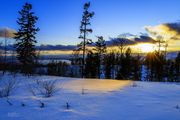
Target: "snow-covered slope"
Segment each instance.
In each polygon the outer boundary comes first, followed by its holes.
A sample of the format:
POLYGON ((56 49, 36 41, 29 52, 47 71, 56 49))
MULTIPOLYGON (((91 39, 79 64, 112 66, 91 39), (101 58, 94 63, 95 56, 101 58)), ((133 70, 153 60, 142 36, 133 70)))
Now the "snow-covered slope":
MULTIPOLYGON (((0 120, 180 120, 180 84, 176 83, 169 83, 147 82, 138 82, 134 83, 130 81, 97 80, 89 79, 83 79, 69 78, 46 76, 37 76, 29 78, 19 75, 14 79, 17 79, 19 83, 17 88, 9 98, 9 100, 14 104, 11 106, 6 102, 6 98, 0 98, 0 120), (58 80, 56 86, 61 89, 50 98, 43 98, 39 96, 33 96, 29 91, 27 85, 29 83, 34 84, 33 81, 38 79, 41 80, 58 80), (45 103, 45 108, 39 108, 40 104, 38 100, 40 100, 45 103), (66 109, 66 105, 67 101, 70 106, 69 109, 66 109), (84 94, 81 94, 81 89, 84 89, 84 94), (21 104, 22 103, 26 104, 23 108, 21 104), (88 80, 85 82, 83 81, 88 80)), ((5 75, 0 79, 6 80, 14 78, 9 75, 5 75)))

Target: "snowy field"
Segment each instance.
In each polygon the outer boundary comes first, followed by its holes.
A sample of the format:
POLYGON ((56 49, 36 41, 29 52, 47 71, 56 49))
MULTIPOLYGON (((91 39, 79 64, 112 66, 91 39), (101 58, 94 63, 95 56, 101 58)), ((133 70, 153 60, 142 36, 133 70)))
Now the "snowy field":
MULTIPOLYGON (((6 102, 7 98, 0 98, 0 120, 180 120, 180 83, 169 83, 147 82, 118 81, 114 80, 83 79, 57 77, 49 76, 37 76, 28 78, 18 74, 15 78, 18 83, 16 88, 8 99, 14 105, 10 105, 6 102), (57 80, 56 86, 58 89, 52 97, 46 98, 38 94, 35 97, 30 91, 29 86, 33 86, 38 81, 51 81, 53 80, 57 80), (43 102, 46 105, 41 109, 39 100, 43 102), (69 110, 66 105, 67 101, 69 105, 69 110), (23 108, 22 103, 26 105, 23 108)), ((5 75, 0 78, 0 80, 9 80, 14 79, 11 75, 5 75)))

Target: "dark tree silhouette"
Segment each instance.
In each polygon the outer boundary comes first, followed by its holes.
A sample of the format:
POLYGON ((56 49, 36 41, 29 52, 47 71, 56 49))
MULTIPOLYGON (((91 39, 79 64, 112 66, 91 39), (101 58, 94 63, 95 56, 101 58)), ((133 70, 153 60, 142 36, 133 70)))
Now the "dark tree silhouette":
POLYGON ((117 65, 115 67, 116 71, 120 71, 120 67, 122 66, 122 59, 124 58, 124 54, 127 48, 128 43, 129 44, 132 44, 132 41, 131 41, 127 38, 132 35, 128 33, 122 33, 124 34, 120 34, 117 38, 114 38, 113 41, 114 45, 118 47, 117 51, 118 50, 116 57, 116 59, 117 65))
POLYGON ((166 59, 167 52, 168 46, 168 40, 167 42, 163 36, 157 36, 156 40, 158 51, 157 52, 164 55, 165 59, 166 59))
POLYGON ((86 59, 85 70, 85 77, 90 78, 96 78, 97 76, 97 72, 98 70, 97 67, 98 69, 97 64, 98 62, 96 61, 99 61, 96 53, 94 54, 93 52, 89 52, 87 55, 86 59))
POLYGON ((130 79, 131 72, 132 70, 132 65, 131 67, 132 63, 131 64, 132 61, 131 50, 132 49, 128 48, 127 49, 124 56, 121 57, 121 65, 117 75, 117 79, 130 79))
POLYGON ((164 53, 156 51, 155 51, 151 53, 148 53, 145 59, 145 61, 147 68, 148 73, 147 74, 147 79, 151 81, 163 81, 163 78, 165 74, 164 75, 165 68, 164 70, 165 66, 165 61, 166 63, 165 58, 165 57, 164 53))
POLYGON ((68 67, 69 65, 65 62, 58 61, 60 62, 56 61, 53 61, 47 64, 47 71, 48 75, 64 76, 67 76, 68 67))
POLYGON ((115 63, 115 53, 113 52, 109 52, 111 53, 107 53, 104 58, 105 74, 105 78, 110 79, 112 78, 112 73, 115 63))
POLYGON ((176 75, 175 70, 176 72, 175 67, 175 62, 172 60, 167 60, 165 66, 165 71, 166 69, 165 74, 166 79, 167 77, 167 81, 172 82, 176 80, 176 75))
POLYGON ((15 46, 17 54, 17 58, 23 66, 23 67, 25 71, 23 72, 31 72, 25 70, 30 70, 30 68, 29 67, 33 65, 36 58, 36 54, 35 43, 37 43, 35 35, 36 35, 39 30, 35 25, 38 19, 38 17, 34 15, 34 12, 32 12, 32 5, 29 3, 25 3, 21 11, 19 11, 20 16, 17 21, 19 28, 17 32, 15 35, 16 42, 15 46), (27 67, 29 68, 26 68, 27 67))
POLYGON ((97 73, 99 78, 100 78, 101 66, 103 62, 103 56, 106 52, 106 45, 105 41, 102 36, 97 36, 98 40, 99 41, 95 42, 95 46, 94 50, 97 55, 97 73))
POLYGON ((118 37, 113 39, 113 41, 114 45, 118 47, 120 53, 120 57, 123 57, 123 55, 126 49, 128 44, 132 44, 130 43, 131 41, 127 38, 129 35, 129 33, 123 33, 125 34, 120 34, 118 37))
POLYGON ((132 68, 131 66, 132 72, 132 79, 135 80, 139 80, 140 82, 142 74, 141 72, 142 70, 142 65, 141 56, 139 54, 136 56, 132 57, 132 68))
POLYGON ((87 49, 86 47, 87 45, 92 43, 92 40, 91 39, 87 39, 87 37, 88 33, 92 33, 92 29, 88 28, 88 26, 92 24, 90 24, 90 19, 93 17, 94 13, 95 12, 89 12, 90 4, 90 2, 86 3, 84 5, 84 12, 83 12, 81 24, 80 29, 80 34, 79 39, 83 39, 83 40, 78 46, 78 51, 82 51, 83 56, 82 61, 82 77, 84 77, 85 61, 85 56, 87 49))
POLYGON ((176 80, 179 81, 180 81, 180 52, 178 52, 175 62, 176 70, 176 80))

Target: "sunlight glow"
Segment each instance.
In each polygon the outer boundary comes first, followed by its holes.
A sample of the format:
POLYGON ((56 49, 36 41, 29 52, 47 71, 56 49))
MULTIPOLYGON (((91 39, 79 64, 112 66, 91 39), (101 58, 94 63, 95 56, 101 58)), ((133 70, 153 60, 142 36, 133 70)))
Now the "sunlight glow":
POLYGON ((146 43, 141 43, 143 44, 138 44, 136 45, 136 49, 143 53, 153 52, 155 49, 155 45, 154 44, 146 43))
POLYGON ((104 93, 106 92, 115 91, 120 89, 131 84, 133 82, 129 80, 111 80, 109 79, 105 80, 107 79, 102 80, 98 79, 82 79, 84 80, 78 79, 80 80, 71 81, 67 82, 63 87, 69 90, 71 90, 75 92, 81 93, 83 88, 85 90, 87 91, 96 92, 100 93, 98 92, 104 92, 104 93))

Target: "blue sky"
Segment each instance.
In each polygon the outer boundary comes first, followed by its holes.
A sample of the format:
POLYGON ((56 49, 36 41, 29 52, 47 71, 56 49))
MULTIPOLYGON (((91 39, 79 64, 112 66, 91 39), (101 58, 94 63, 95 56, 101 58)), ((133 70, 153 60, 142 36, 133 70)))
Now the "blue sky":
MULTIPOLYGON (((95 15, 91 21, 94 32, 89 37, 94 39, 96 35, 102 35, 107 39, 110 37, 115 37, 122 33, 128 32, 134 34, 138 34, 141 32, 146 32, 144 29, 145 26, 155 26, 164 23, 173 22, 177 22, 180 18, 180 0, 89 0, 91 2, 91 6, 90 10, 95 12, 95 15)), ((0 23, 0 27, 8 27, 14 29, 18 28, 16 21, 18 16, 18 11, 21 10, 25 2, 29 2, 33 4, 33 10, 39 19, 37 26, 41 29, 37 36, 37 41, 38 39, 39 44, 63 44, 67 45, 71 44, 71 45, 79 43, 81 40, 78 39, 80 22, 82 14, 83 9, 83 5, 87 0, 0 0, 0 4, 1 12, 0 16, 1 20, 0 23)))

